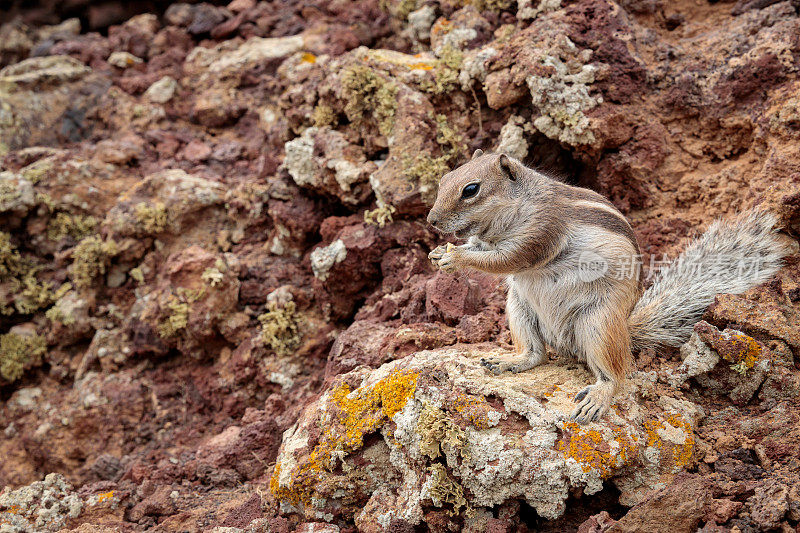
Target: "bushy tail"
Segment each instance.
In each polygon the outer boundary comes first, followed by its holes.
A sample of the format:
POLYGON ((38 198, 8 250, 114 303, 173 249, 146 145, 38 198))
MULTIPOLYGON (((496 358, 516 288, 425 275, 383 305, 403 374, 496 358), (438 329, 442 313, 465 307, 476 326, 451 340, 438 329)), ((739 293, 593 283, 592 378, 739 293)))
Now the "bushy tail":
POLYGON ((730 220, 719 220, 713 223, 705 233, 691 243, 677 260, 661 272, 652 286, 647 289, 635 307, 629 319, 632 342, 635 350, 657 345, 679 346, 689 338, 693 327, 717 295, 722 293, 737 294, 769 279, 781 266, 783 257, 790 253, 789 248, 778 239, 775 228, 776 220, 772 214, 761 211, 748 211, 730 220))

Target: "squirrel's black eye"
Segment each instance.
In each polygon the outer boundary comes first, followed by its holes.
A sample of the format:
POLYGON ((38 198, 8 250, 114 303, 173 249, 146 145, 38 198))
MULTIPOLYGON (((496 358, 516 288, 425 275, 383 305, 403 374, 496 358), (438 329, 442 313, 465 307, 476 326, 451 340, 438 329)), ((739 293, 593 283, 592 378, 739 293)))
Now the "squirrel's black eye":
POLYGON ((478 193, 480 187, 480 183, 472 183, 464 187, 461 197, 464 199, 470 198, 474 196, 478 193))

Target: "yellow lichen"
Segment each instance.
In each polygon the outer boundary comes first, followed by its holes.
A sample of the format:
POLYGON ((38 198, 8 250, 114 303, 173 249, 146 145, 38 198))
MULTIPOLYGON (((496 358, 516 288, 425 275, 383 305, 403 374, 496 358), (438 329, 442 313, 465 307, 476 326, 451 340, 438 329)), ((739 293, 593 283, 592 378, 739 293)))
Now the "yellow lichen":
POLYGON ((383 228, 387 224, 393 222, 393 215, 396 211, 396 207, 382 202, 378 202, 378 207, 373 210, 368 210, 364 212, 364 219, 365 223, 383 228))
POLYGON ((0 183, 0 202, 6 203, 7 202, 12 202, 16 200, 21 196, 21 192, 15 181, 9 180, 2 180, 0 183))
POLYGON ((55 299, 49 282, 41 282, 35 277, 36 269, 31 269, 20 279, 11 284, 13 292, 17 293, 15 297, 15 309, 21 314, 31 314, 40 309, 50 304, 55 299))
POLYGON ((17 275, 23 267, 23 261, 16 247, 11 242, 10 234, 0 231, 0 281, 12 276, 17 275))
POLYGON ((118 252, 117 243, 112 240, 104 240, 98 235, 83 238, 72 251, 73 262, 70 268, 70 273, 76 286, 82 288, 90 286, 95 278, 106 273, 112 259, 118 252))
POLYGON ((440 178, 450 170, 449 156, 432 157, 426 154, 417 154, 416 156, 403 158, 404 168, 403 173, 409 181, 418 183, 420 191, 424 200, 428 203, 432 203, 436 196, 440 178))
POLYGON ((52 161, 49 157, 35 162, 27 166, 21 170, 20 175, 25 179, 34 184, 38 183, 54 166, 52 161))
POLYGON ((408 180, 419 185, 419 189, 424 201, 431 204, 436 197, 439 182, 442 176, 447 173, 458 158, 464 146, 463 137, 448 123, 445 115, 430 116, 436 122, 437 130, 436 140, 440 144, 443 154, 437 158, 425 153, 420 153, 413 156, 406 156, 403 160, 404 174, 408 180))
POLYGON ((289 355, 299 344, 301 339, 298 333, 299 316, 296 311, 296 304, 290 301, 281 306, 276 302, 268 302, 267 307, 268 311, 258 317, 261 327, 261 339, 280 356, 289 355))
POLYGON ((379 131, 383 135, 389 136, 393 129, 397 103, 396 100, 398 89, 397 85, 379 75, 372 69, 364 65, 354 65, 346 68, 341 78, 346 100, 344 110, 349 121, 358 123, 362 122, 365 116, 373 116, 377 122, 379 131))
POLYGON ((73 215, 64 212, 60 212, 48 221, 47 232, 47 238, 53 241, 57 241, 65 237, 70 237, 74 239, 79 240, 90 235, 94 232, 97 225, 97 221, 93 216, 73 215))
POLYGON ((478 11, 492 11, 497 12, 511 9, 515 2, 515 0, 472 0, 472 3, 478 11))
POLYGON ((363 446, 365 436, 376 431, 404 407, 409 399, 415 395, 418 373, 399 370, 393 372, 373 385, 351 390, 348 385, 343 383, 334 387, 328 395, 328 404, 334 409, 330 415, 331 419, 326 421, 318 443, 308 457, 292 475, 290 480, 285 486, 281 486, 278 480, 280 465, 276 467, 270 486, 276 497, 294 502, 309 502, 318 488, 321 473, 332 471, 339 459, 363 446))
POLYGON ((160 322, 157 328, 159 335, 163 338, 167 338, 175 336, 179 332, 188 326, 189 316, 191 309, 190 304, 195 302, 206 296, 207 292, 206 287, 202 286, 201 287, 192 289, 181 287, 177 288, 174 294, 170 294, 167 300, 165 307, 169 312, 166 318, 160 322))
POLYGON ((0 377, 9 382, 14 382, 22 376, 26 368, 38 364, 46 350, 46 342, 44 338, 38 335, 19 335, 15 333, 8 333, 0 336, 0 377))

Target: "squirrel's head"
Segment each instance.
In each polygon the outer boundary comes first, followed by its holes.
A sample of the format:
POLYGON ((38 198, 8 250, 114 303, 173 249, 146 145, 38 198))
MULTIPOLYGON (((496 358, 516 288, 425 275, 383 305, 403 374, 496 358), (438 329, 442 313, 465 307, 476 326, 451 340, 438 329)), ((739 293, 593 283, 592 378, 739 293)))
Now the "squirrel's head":
POLYGON ((479 234, 503 208, 507 207, 512 197, 512 190, 516 181, 521 177, 524 167, 520 162, 504 154, 485 154, 480 149, 475 151, 471 161, 444 175, 440 181, 437 197, 427 219, 430 224, 443 233, 452 233, 459 238, 465 238, 479 234))

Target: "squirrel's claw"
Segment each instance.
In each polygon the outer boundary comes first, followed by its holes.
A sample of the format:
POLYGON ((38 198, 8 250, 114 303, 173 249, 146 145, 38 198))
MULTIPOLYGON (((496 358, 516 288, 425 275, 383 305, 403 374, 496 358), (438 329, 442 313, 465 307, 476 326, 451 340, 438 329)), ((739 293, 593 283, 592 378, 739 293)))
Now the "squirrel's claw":
POLYGON ((494 374, 497 375, 501 374, 508 370, 508 363, 502 363, 497 361, 493 361, 482 358, 480 362, 482 366, 489 370, 494 374))
POLYGON ((599 420, 608 411, 613 394, 609 388, 601 384, 597 384, 586 387, 575 396, 574 401, 579 403, 575 410, 570 414, 570 419, 582 424, 599 420))

